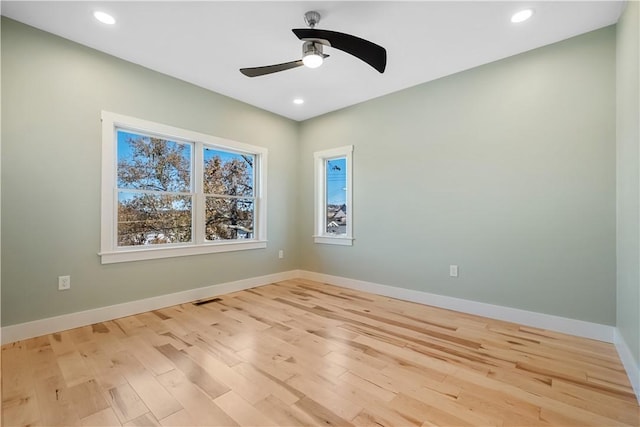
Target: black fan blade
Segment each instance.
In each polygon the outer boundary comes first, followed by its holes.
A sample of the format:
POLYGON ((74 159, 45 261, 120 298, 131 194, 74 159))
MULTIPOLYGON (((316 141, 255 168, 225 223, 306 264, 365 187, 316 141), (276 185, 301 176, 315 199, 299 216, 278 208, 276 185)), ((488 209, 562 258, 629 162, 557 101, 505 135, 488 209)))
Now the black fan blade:
POLYGON ((266 66, 257 67, 249 68, 243 68, 239 71, 246 76, 251 77, 255 77, 273 73, 287 70, 298 67, 303 65, 302 59, 294 61, 278 64, 266 66))
POLYGON ((317 41, 322 44, 327 44, 332 47, 341 50, 358 58, 370 65, 382 74, 385 70, 386 66, 386 51, 383 47, 364 39, 348 34, 333 31, 309 28, 303 29, 293 29, 294 34, 300 39, 304 41, 317 41))

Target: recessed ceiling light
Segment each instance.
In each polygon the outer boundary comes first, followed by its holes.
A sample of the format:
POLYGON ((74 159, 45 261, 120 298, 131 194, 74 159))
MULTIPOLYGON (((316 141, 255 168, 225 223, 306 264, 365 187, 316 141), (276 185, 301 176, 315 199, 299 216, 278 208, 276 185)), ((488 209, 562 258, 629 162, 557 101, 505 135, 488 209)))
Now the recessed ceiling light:
POLYGON ((299 105, 303 104, 304 102, 305 101, 301 98, 295 98, 293 101, 294 104, 299 105))
POLYGON ((112 25, 116 22, 114 17, 109 14, 106 13, 101 11, 95 11, 93 15, 97 20, 103 23, 108 25, 112 25))
POLYGON ((525 21, 531 18, 533 14, 533 10, 531 9, 524 9, 512 15, 511 20, 512 23, 520 23, 525 21))

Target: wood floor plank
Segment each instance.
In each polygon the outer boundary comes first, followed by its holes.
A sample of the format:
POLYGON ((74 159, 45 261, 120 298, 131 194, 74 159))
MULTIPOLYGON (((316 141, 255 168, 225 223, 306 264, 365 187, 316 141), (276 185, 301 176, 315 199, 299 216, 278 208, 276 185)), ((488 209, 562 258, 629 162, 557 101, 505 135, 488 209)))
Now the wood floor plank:
POLYGON ((459 404, 474 411, 485 413, 494 420, 500 419, 503 425, 508 426, 515 425, 517 426, 524 425, 531 426, 546 425, 548 424, 540 419, 540 408, 511 398, 494 393, 486 394, 477 393, 464 390, 456 400, 459 404))
POLYGON ((134 336, 128 337, 121 341, 128 351, 144 366, 155 375, 159 375, 166 372, 175 369, 175 365, 170 362, 164 355, 149 346, 141 335, 134 336))
POLYGON ((281 426, 293 427, 306 426, 312 426, 321 425, 321 423, 303 410, 292 404, 290 405, 283 402, 273 395, 269 395, 269 396, 256 404, 255 407, 267 416, 274 420, 281 426))
POLYGON ((127 380, 133 389, 158 421, 174 413, 179 411, 183 408, 157 380, 151 373, 146 371, 127 376, 127 380))
POLYGON ((265 398, 270 394, 267 389, 258 387, 248 379, 237 372, 222 362, 198 347, 194 346, 184 350, 192 359, 214 378, 230 390, 232 390, 250 403, 255 403, 265 398))
POLYGON ((41 415, 38 406, 38 402, 35 390, 31 390, 20 395, 12 395, 14 397, 6 398, 3 393, 2 410, 2 426, 26 426, 37 425, 41 423, 41 415))
POLYGON ((123 350, 111 355, 110 358, 110 363, 114 366, 116 370, 120 375, 124 377, 145 371, 145 368, 132 354, 125 350, 123 350))
POLYGON ((220 339, 213 327, 212 327, 207 330, 200 331, 196 333, 196 338, 193 344, 205 350, 212 355, 223 362, 228 366, 232 367, 240 363, 242 359, 236 353, 236 348, 245 348, 247 346, 237 345, 238 341, 243 341, 244 336, 251 336, 251 342, 253 342, 255 338, 254 333, 239 334, 229 337, 224 335, 230 339, 226 340, 220 339))
MULTIPOLYGON (((412 419, 418 420, 420 424, 444 426, 473 426, 474 424, 457 416, 455 412, 451 412, 446 410, 442 410, 429 404, 401 393, 399 393, 390 403, 390 407, 406 417, 412 419)), ((486 423, 486 419, 483 424, 476 424, 489 426, 493 424, 486 423)))
POLYGON ((213 400, 222 410, 232 418, 241 426, 249 427, 256 426, 278 426, 277 422, 273 420, 268 416, 263 413, 253 405, 246 401, 238 394, 233 391, 230 391, 219 397, 213 400))
POLYGON ((119 420, 123 424, 133 420, 149 412, 148 408, 129 384, 123 384, 123 385, 109 389, 108 394, 109 402, 119 420))
POLYGON ((243 363, 233 367, 234 371, 238 373, 249 380, 254 386, 260 390, 264 390, 286 404, 291 405, 300 399, 304 394, 291 386, 284 381, 249 363, 243 363))
MULTIPOLYGON (((390 402, 398 395, 395 393, 383 392, 382 394, 374 392, 376 389, 381 390, 376 386, 365 381, 345 381, 342 375, 337 384, 336 393, 351 401, 359 405, 364 409, 351 421, 355 425, 362 423, 394 426, 421 425, 418 421, 404 415, 395 410, 390 408, 390 402)), ((357 379, 357 375, 352 378, 357 379)))
POLYGON ((121 423, 119 421, 112 408, 109 407, 87 417, 81 420, 81 425, 87 427, 110 427, 121 426, 121 423))
POLYGON ((196 421, 192 418, 186 410, 183 409, 170 415, 160 421, 160 425, 168 427, 178 427, 195 426, 197 425, 196 421))
POLYGON ((555 392, 553 396, 560 400, 570 403, 574 406, 589 410, 615 420, 632 425, 638 421, 637 405, 633 402, 619 399, 615 396, 611 396, 591 389, 585 389, 578 385, 561 381, 553 381, 551 389, 555 392))
POLYGON ((54 333, 48 336, 49 338, 49 343, 55 354, 59 355, 70 352, 75 350, 75 346, 71 337, 70 331, 62 331, 64 332, 54 333))
MULTIPOLYGON (((306 399, 310 399, 316 404, 325 408, 330 408, 332 412, 342 420, 350 420, 356 416, 363 408, 359 405, 338 394, 333 390, 335 386, 325 379, 315 375, 310 375, 303 377, 297 375, 287 380, 287 383, 303 393, 306 396, 295 403, 300 408, 300 402, 306 399)), ((312 407, 311 403, 307 402, 312 407)))
POLYGON ((60 373, 46 378, 36 380, 35 385, 35 389, 43 425, 60 426, 75 426, 80 425, 80 419, 75 411, 67 388, 60 373))
POLYGON ((74 426, 78 425, 137 426, 409 426, 640 426, 640 408, 616 351, 612 344, 389 298, 302 279, 295 279, 219 296, 204 305, 187 303, 5 345, 2 349, 2 426, 74 426))
POLYGON ((68 392, 70 399, 77 414, 81 419, 87 417, 103 410, 109 408, 109 404, 105 398, 103 392, 95 380, 89 380, 89 381, 69 387, 68 392))
POLYGON ((198 387, 213 399, 229 391, 229 387, 215 380, 212 376, 207 373, 205 369, 190 358, 184 353, 167 344, 156 348, 177 366, 177 367, 188 379, 192 383, 198 387))
POLYGON ((348 371, 339 377, 340 384, 341 386, 348 385, 364 391, 371 396, 381 402, 389 402, 395 397, 395 393, 387 390, 348 371))
POLYGON ((57 363, 65 379, 67 386, 71 387, 75 385, 81 384, 93 379, 93 376, 82 357, 78 351, 73 351, 57 357, 57 363))
POLYGON ((142 415, 139 417, 124 424, 123 423, 123 427, 149 427, 160 426, 158 420, 151 413, 147 413, 142 415))
POLYGON ((371 408, 365 409, 355 418, 351 421, 354 425, 368 427, 383 427, 406 426, 419 426, 423 425, 416 420, 403 416, 396 412, 385 407, 381 408, 371 408))
POLYGON ((283 382, 297 374, 295 367, 281 363, 291 356, 286 356, 286 357, 279 353, 275 353, 269 349, 255 348, 251 348, 239 351, 237 355, 241 356, 244 361, 254 366, 258 369, 283 382))
POLYGON ((210 396, 208 395, 194 384, 180 371, 174 370, 158 376, 159 381, 174 397, 179 402, 189 415, 190 420, 200 426, 214 426, 218 425, 231 426, 239 426, 236 422, 211 400, 210 396))
POLYGON ((294 404, 297 407, 316 420, 319 425, 327 426, 332 426, 339 427, 337 426, 350 427, 354 425, 340 416, 340 414, 335 413, 336 408, 341 413, 344 408, 340 406, 336 407, 328 408, 308 397, 305 397, 294 404))
POLYGON ((120 362, 124 360, 122 357, 110 356, 106 353, 104 348, 100 345, 92 341, 93 342, 84 343, 77 346, 78 350, 93 374, 96 381, 100 386, 105 391, 126 383, 123 373, 128 372, 120 362))
POLYGON ((336 377, 344 373, 346 368, 333 363, 322 357, 323 354, 306 350, 295 345, 295 340, 292 344, 281 340, 276 336, 270 335, 267 329, 255 340, 255 347, 267 350, 282 355, 284 363, 287 363, 294 372, 303 374, 309 370, 316 372, 326 373, 327 375, 336 377))
POLYGON ((19 399, 25 396, 32 394, 34 390, 34 383, 33 372, 29 366, 29 353, 25 341, 8 344, 2 347, 2 394, 3 402, 6 400, 19 399))

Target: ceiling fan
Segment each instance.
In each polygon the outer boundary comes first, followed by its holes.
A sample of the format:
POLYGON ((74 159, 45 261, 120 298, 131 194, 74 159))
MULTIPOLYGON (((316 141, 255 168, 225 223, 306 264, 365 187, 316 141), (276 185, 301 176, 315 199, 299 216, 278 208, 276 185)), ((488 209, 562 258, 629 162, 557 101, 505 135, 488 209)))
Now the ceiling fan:
POLYGON ((302 47, 303 55, 302 59, 284 63, 258 67, 244 68, 240 69, 241 73, 249 77, 255 77, 296 68, 304 65, 310 68, 318 68, 329 55, 323 53, 323 46, 328 46, 341 50, 358 58, 371 66, 382 74, 386 67, 386 51, 383 47, 364 39, 348 34, 315 28, 321 17, 317 11, 310 11, 305 13, 304 18, 309 28, 292 29, 293 33, 304 42, 302 47))

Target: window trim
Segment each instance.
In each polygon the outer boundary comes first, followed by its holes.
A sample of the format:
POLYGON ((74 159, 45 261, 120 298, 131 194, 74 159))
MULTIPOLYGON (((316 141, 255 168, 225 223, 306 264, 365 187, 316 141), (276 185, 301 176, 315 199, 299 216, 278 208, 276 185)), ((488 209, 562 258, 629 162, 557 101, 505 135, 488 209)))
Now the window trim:
POLYGON ((352 216, 353 209, 352 186, 353 181, 352 177, 353 165, 352 157, 353 153, 353 145, 349 145, 341 147, 320 151, 314 153, 315 191, 314 214, 314 243, 323 244, 352 246, 353 242, 353 227, 352 216), (326 232, 326 161, 337 158, 344 158, 346 159, 346 200, 347 210, 346 214, 347 220, 346 234, 340 235, 331 234, 326 232))
POLYGON ((145 120, 105 111, 101 111, 102 127, 101 220, 101 242, 99 255, 103 264, 145 260, 254 249, 267 248, 267 166, 268 150, 265 148, 145 120), (134 132, 156 135, 163 138, 195 143, 192 156, 194 184, 192 222, 194 242, 153 246, 117 247, 117 187, 116 183, 117 171, 117 129, 124 129, 134 132), (229 240, 214 242, 204 240, 204 209, 201 178, 203 168, 196 160, 202 156, 196 153, 206 145, 233 152, 252 154, 256 156, 254 171, 255 193, 254 238, 243 240, 229 240))

